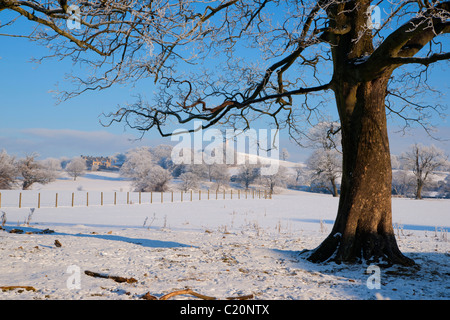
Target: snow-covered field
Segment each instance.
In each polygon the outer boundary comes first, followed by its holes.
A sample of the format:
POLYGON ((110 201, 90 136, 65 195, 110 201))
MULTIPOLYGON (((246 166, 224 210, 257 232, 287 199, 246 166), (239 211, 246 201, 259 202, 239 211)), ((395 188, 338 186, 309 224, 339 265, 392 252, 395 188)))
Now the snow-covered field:
MULTIPOLYGON (((189 288, 201 294, 222 299, 227 297, 253 294, 255 299, 281 300, 286 299, 450 299, 450 243, 448 239, 450 224, 449 200, 429 200, 393 199, 393 219, 399 246, 403 253, 414 259, 420 268, 391 267, 380 271, 380 288, 370 289, 367 285, 373 278, 374 272, 367 273, 367 265, 312 264, 297 254, 304 249, 313 249, 328 235, 336 214, 338 199, 325 195, 301 192, 286 191, 269 199, 228 199, 141 204, 67 207, 43 207, 34 211, 29 226, 25 224, 31 209, 3 206, 0 210, 5 212, 7 220, 0 237, 0 286, 31 286, 37 291, 18 289, 0 291, 0 299, 141 299, 147 292, 158 297, 173 291, 189 288), (97 278, 85 274, 86 270, 107 275, 134 278, 137 282, 120 284, 111 279, 97 278), (23 233, 9 233, 13 229, 22 229, 23 233), (36 233, 49 228, 54 233, 36 233), (55 240, 59 241, 61 247, 55 246, 55 240)), ((34 190, 75 191, 82 186, 82 191, 129 191, 129 182, 116 178, 111 174, 96 173, 82 177, 76 181, 60 180, 44 187, 37 186, 34 190)), ((172 299, 191 299, 193 296, 178 296, 172 299)))

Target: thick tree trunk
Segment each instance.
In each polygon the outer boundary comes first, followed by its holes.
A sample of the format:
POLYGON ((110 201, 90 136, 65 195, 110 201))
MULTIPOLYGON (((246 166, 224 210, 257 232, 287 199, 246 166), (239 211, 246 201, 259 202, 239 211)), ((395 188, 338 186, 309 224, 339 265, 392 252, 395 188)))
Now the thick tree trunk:
POLYGON ((337 197, 338 195, 338 191, 336 183, 335 178, 334 178, 330 179, 330 180, 332 187, 332 193, 333 197, 337 197))
POLYGON ((413 260, 406 257, 400 252, 395 239, 391 214, 391 183, 392 177, 384 98, 387 87, 388 75, 371 81, 357 84, 341 83, 341 87, 336 90, 336 99, 340 115, 342 128, 343 172, 338 213, 334 226, 330 234, 319 247, 314 250, 309 257, 310 261, 321 262, 331 258, 337 262, 354 262, 364 260, 368 262, 379 262, 383 260, 389 263, 408 265, 414 264, 413 260))
POLYGON ((422 199, 422 193, 423 185, 423 181, 419 179, 417 179, 417 184, 416 195, 416 199, 422 199))

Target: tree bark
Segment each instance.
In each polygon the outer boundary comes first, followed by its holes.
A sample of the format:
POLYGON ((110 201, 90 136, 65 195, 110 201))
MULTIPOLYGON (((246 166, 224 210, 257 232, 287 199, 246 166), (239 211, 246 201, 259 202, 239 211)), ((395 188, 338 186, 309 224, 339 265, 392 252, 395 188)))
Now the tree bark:
POLYGON ((333 197, 338 197, 338 191, 336 183, 334 176, 330 181, 332 186, 332 193, 333 197))
POLYGON ((396 241, 392 224, 391 197, 392 174, 385 105, 388 81, 396 66, 381 63, 376 59, 360 64, 354 60, 375 55, 371 30, 365 27, 367 22, 367 11, 370 4, 369 0, 358 2, 340 2, 328 8, 327 12, 330 18, 330 27, 339 30, 350 25, 350 32, 343 34, 330 34, 328 39, 332 45, 333 65, 333 75, 332 86, 335 96, 341 124, 343 159, 341 188, 338 211, 335 223, 331 232, 321 245, 310 253, 308 259, 315 262, 321 262, 329 260, 352 263, 364 260, 369 263, 384 262, 390 264, 413 265, 414 261, 404 256, 400 251, 396 241))
POLYGON ((413 265, 414 261, 404 256, 400 251, 397 245, 392 224, 391 207, 391 186, 392 176, 385 106, 384 102, 389 74, 385 75, 372 81, 352 84, 348 82, 341 82, 340 88, 335 91, 338 108, 340 115, 342 128, 343 172, 339 205, 337 217, 332 231, 322 244, 311 253, 309 260, 316 262, 322 262, 331 258, 337 262, 355 262, 363 260, 370 262, 379 262, 383 260, 389 264, 413 265))
POLYGON ((417 184, 416 195, 416 199, 420 200, 421 198, 422 200, 422 194, 423 184, 424 184, 422 180, 418 179, 417 180, 417 184))

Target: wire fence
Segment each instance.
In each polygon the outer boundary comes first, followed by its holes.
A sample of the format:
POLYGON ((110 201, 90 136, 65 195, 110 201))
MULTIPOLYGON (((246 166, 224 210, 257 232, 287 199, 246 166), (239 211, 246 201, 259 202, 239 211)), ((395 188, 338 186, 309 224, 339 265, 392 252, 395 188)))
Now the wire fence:
POLYGON ((61 192, 51 191, 43 191, 25 190, 21 191, 13 190, 2 190, 0 193, 0 208, 45 208, 94 206, 147 204, 160 203, 183 202, 214 200, 231 200, 266 199, 272 199, 272 194, 264 190, 255 189, 247 190, 220 190, 206 190, 190 191, 186 192, 180 191, 158 192, 118 192, 110 191, 106 192, 96 191, 78 191, 74 192, 66 191, 61 192))

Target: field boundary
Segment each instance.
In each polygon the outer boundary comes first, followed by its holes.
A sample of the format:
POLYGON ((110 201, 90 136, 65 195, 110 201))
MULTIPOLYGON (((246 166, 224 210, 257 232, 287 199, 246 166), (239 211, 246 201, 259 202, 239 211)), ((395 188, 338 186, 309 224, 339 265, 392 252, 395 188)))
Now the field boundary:
POLYGON ((70 207, 105 206, 112 205, 127 205, 180 202, 204 201, 213 200, 227 200, 272 199, 272 194, 266 190, 257 189, 245 190, 226 190, 220 191, 216 190, 212 191, 208 189, 206 190, 189 191, 147 192, 126 192, 110 191, 106 192, 98 191, 64 191, 60 192, 54 191, 20 190, 4 190, 0 191, 0 208, 47 208, 70 207))

